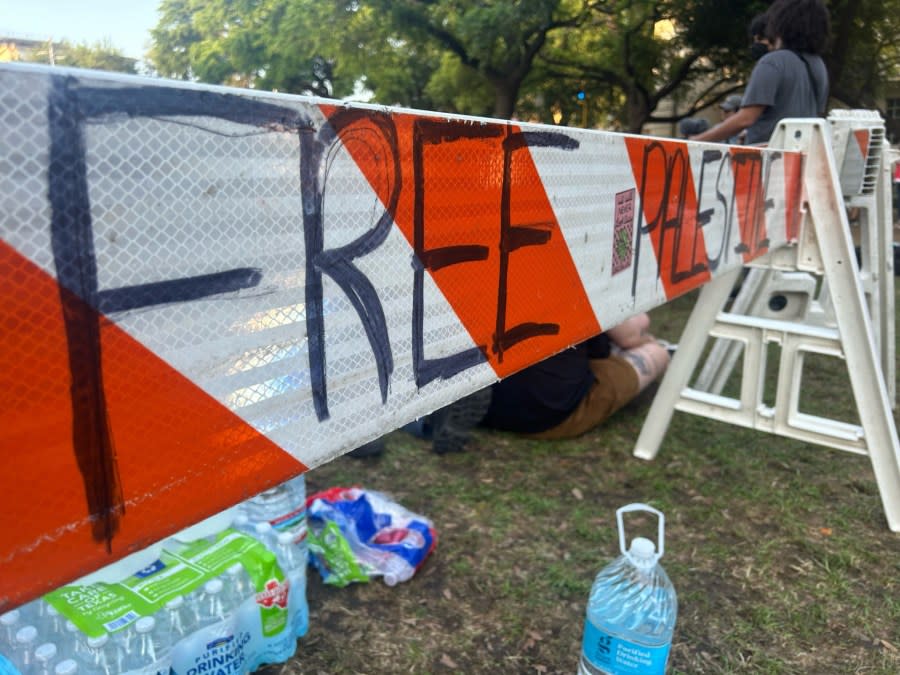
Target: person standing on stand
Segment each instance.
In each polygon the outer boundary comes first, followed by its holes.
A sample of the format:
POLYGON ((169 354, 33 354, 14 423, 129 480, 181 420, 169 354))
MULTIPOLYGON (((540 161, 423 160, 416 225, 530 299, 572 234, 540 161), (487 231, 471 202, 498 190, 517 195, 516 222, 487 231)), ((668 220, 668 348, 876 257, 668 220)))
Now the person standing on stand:
POLYGON ((768 11, 767 36, 774 49, 762 56, 753 70, 742 100, 741 107, 735 114, 708 130, 690 138, 697 141, 723 141, 746 130, 746 144, 762 144, 768 141, 779 120, 787 118, 806 118, 820 116, 827 106, 828 92, 828 74, 821 55, 825 48, 829 30, 829 16, 822 0, 776 0, 768 11))
POLYGON ((772 46, 766 34, 768 23, 768 13, 763 13, 755 16, 751 21, 749 28, 749 32, 751 41, 750 48, 750 54, 753 61, 758 61, 764 56, 772 50, 772 46))

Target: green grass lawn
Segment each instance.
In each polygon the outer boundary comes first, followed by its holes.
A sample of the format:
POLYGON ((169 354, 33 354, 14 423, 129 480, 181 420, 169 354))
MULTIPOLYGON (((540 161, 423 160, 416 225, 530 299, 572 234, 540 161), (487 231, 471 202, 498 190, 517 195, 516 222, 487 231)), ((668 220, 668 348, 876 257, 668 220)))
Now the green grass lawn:
MULTIPOLYGON (((388 493, 406 507, 433 519, 440 539, 436 551, 412 580, 391 589, 378 581, 340 589, 324 586, 316 572, 309 570, 310 631, 289 663, 268 668, 269 673, 575 673, 578 661, 586 598, 596 572, 618 553, 614 509, 632 502, 645 501, 665 512, 667 526, 664 565, 678 592, 680 607, 669 673, 860 673, 890 675, 900 674, 900 534, 889 532, 868 458, 676 413, 656 460, 647 463, 631 455, 648 407, 621 413, 581 439, 543 443, 480 430, 466 453, 443 456, 431 454, 428 444, 399 431, 389 435, 384 456, 365 460, 342 458, 308 473, 308 490, 354 484, 388 493)), ((844 365, 831 358, 808 366, 802 400, 848 422, 855 418, 844 365)), ((676 341, 695 297, 691 294, 653 312, 655 332, 676 341)))

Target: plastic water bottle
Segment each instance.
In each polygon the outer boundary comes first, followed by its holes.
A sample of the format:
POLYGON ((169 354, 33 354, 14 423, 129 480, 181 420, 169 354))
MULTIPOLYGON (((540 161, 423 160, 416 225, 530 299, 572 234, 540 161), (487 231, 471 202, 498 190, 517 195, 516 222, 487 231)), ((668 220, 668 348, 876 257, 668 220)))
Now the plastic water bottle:
POLYGON ((15 609, 0 615, 0 650, 8 656, 12 656, 16 643, 15 637, 18 630, 22 627, 21 620, 21 614, 19 610, 15 609))
POLYGON ((231 527, 238 531, 252 534, 249 519, 246 513, 239 511, 234 517, 232 521, 231 527))
POLYGON ((308 561, 305 476, 301 474, 272 490, 246 502, 249 512, 273 524, 274 538, 271 542, 266 542, 275 553, 289 583, 289 603, 290 629, 293 635, 298 637, 306 634, 309 622, 309 614, 306 596, 306 572, 308 561))
POLYGON ((295 544, 293 532, 285 531, 277 534, 277 544, 275 548, 275 553, 280 567, 286 573, 290 573, 300 568, 305 568, 306 560, 301 561, 301 552, 295 544))
POLYGON ((54 669, 54 675, 77 675, 79 671, 78 663, 73 659, 66 659, 59 662, 54 669))
POLYGON ((24 625, 32 625, 39 627, 46 613, 46 609, 49 605, 41 598, 32 601, 18 607, 19 612, 24 625))
POLYGON ((184 596, 177 596, 165 603, 164 612, 164 622, 161 630, 169 635, 173 644, 179 640, 191 634, 197 627, 198 619, 196 614, 188 604, 184 596))
POLYGON ((118 654, 115 644, 111 641, 107 633, 96 637, 88 637, 86 641, 87 651, 85 660, 81 665, 80 670, 91 675, 111 675, 120 672, 118 654))
POLYGON ((67 620, 65 623, 65 646, 61 651, 68 658, 73 658, 82 662, 88 660, 88 652, 86 642, 87 638, 73 622, 67 620))
POLYGON ((36 626, 28 625, 19 629, 16 634, 16 645, 13 655, 13 662, 20 671, 24 673, 29 673, 32 669, 34 665, 34 651, 37 646, 38 632, 36 626))
POLYGON ((270 523, 274 520, 291 512, 294 507, 293 491, 286 484, 282 484, 265 491, 246 501, 245 505, 248 517, 253 522, 265 521, 270 523))
POLYGON ((129 641, 128 652, 122 656, 121 672, 139 669, 153 664, 160 658, 162 650, 160 647, 156 622, 154 616, 145 616, 137 620, 133 627, 135 636, 129 641))
POLYGON ((226 609, 235 610, 248 598, 256 592, 252 589, 250 579, 246 571, 241 563, 235 563, 224 572, 220 577, 224 583, 223 598, 223 603, 226 607, 226 609))
POLYGON ((306 497, 305 474, 301 474, 290 480, 285 483, 285 484, 292 493, 292 500, 294 504, 305 506, 306 497))
POLYGON ((254 526, 254 534, 255 538, 271 550, 274 546, 276 537, 277 536, 271 524, 267 521, 257 521, 254 526))
POLYGON ((47 642, 40 645, 35 649, 34 656, 35 665, 32 671, 33 675, 53 675, 54 671, 55 661, 57 654, 57 645, 51 642, 47 642))
POLYGON ((43 635, 57 639, 64 634, 65 620, 53 606, 48 604, 45 611, 42 624, 39 627, 39 632, 43 635))
POLYGON ((204 583, 203 590, 199 603, 199 627, 209 626, 225 619, 226 613, 223 604, 223 599, 222 595, 224 587, 221 579, 216 578, 204 583))
POLYGON ((600 571, 594 582, 588 602, 578 675, 623 675, 627 674, 662 675, 666 669, 677 616, 677 596, 669 579, 659 562, 664 552, 664 515, 646 504, 632 504, 616 510, 621 555, 600 571), (639 537, 634 539, 626 551, 623 513, 645 510, 658 516, 658 549, 650 539, 639 537))

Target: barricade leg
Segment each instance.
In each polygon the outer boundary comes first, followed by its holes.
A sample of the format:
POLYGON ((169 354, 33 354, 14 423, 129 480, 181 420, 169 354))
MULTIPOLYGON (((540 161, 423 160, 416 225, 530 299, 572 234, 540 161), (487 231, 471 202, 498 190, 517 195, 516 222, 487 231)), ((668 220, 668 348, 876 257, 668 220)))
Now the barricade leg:
POLYGON ((718 313, 723 307, 742 269, 737 268, 714 279, 703 287, 679 342, 679 347, 662 380, 638 439, 634 452, 637 457, 650 460, 655 457, 673 415, 676 403, 687 384, 704 347, 708 334, 712 328, 718 313))
MULTIPOLYGON (((696 384, 699 389, 716 394, 721 393, 741 354, 742 348, 741 344, 736 342, 722 339, 716 339, 704 364, 697 378, 696 384)), ((751 311, 756 305, 761 294, 767 289, 768 281, 771 276, 772 271, 756 268, 751 268, 731 306, 730 311, 737 313, 746 313, 751 311)))
MULTIPOLYGON (((739 269, 705 285, 683 334, 679 350, 661 384, 633 453, 642 459, 654 459, 675 409, 869 456, 890 530, 900 533, 900 449, 886 380, 881 356, 855 253, 831 147, 821 122, 784 121, 772 141, 774 147, 794 146, 807 154, 803 178, 805 193, 801 210, 804 219, 797 245, 786 250, 796 272, 822 274, 836 327, 816 324, 807 314, 783 322, 758 316, 743 317, 721 312, 739 269), (809 351, 845 358, 860 427, 803 414, 797 410, 802 374, 803 353, 809 351), (710 334, 742 340, 750 349, 752 359, 746 360, 741 400, 725 405, 687 387, 710 334), (760 382, 746 382, 747 378, 760 378, 760 351, 768 340, 782 344, 775 409, 762 405, 760 382)), ((719 368, 730 372, 733 366, 721 357, 719 368)), ((890 266, 879 264, 880 270, 890 266)))
POLYGON ((844 208, 837 188, 838 180, 833 161, 828 161, 829 147, 820 127, 812 127, 814 136, 809 145, 808 169, 805 179, 809 200, 807 206, 817 238, 826 277, 829 281, 837 321, 858 412, 865 435, 868 451, 890 529, 900 533, 900 452, 894 420, 864 295, 859 283, 857 266, 844 208))

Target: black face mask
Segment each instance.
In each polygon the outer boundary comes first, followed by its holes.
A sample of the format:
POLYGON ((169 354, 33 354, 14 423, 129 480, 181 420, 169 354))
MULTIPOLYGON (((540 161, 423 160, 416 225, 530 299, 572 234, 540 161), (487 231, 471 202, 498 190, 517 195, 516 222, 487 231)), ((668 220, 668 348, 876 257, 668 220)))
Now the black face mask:
POLYGON ((754 61, 758 60, 768 53, 769 50, 767 44, 760 42, 753 42, 750 47, 750 52, 751 56, 754 61))

